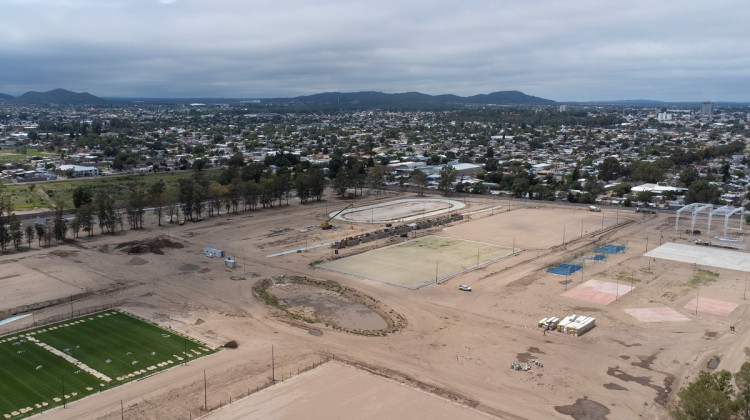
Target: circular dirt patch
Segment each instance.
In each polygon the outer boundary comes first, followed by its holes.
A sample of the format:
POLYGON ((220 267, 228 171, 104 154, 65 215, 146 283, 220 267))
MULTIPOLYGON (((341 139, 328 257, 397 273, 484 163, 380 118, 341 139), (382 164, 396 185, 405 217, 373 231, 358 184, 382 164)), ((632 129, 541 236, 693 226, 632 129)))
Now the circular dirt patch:
POLYGON ((180 272, 181 271, 195 271, 199 269, 200 268, 196 265, 192 264, 184 264, 179 267, 180 272))
POLYGON ((127 252, 129 254, 136 254, 151 253, 159 255, 163 255, 165 249, 169 249, 173 248, 178 249, 184 248, 184 244, 163 236, 157 236, 159 237, 138 241, 131 241, 118 244, 115 248, 121 251, 127 252))
POLYGON ((397 331, 406 325, 406 320, 400 315, 389 309, 378 300, 332 281, 323 281, 293 276, 282 276, 260 281, 253 288, 255 295, 272 305, 286 312, 296 319, 310 323, 321 323, 335 329, 357 334, 378 336, 397 331))
POLYGON ((334 216, 338 220, 361 223, 379 223, 408 221, 450 212, 463 208, 465 204, 459 201, 439 198, 415 198, 413 199, 401 199, 360 207, 345 210, 339 214, 332 212, 329 216, 334 216))

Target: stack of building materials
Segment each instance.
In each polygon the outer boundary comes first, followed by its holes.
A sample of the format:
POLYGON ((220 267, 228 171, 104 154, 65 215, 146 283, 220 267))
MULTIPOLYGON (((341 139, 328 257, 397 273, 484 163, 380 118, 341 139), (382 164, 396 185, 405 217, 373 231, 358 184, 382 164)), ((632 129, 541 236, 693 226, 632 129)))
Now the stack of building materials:
POLYGON ((538 327, 541 328, 548 330, 553 330, 557 328, 558 322, 561 320, 557 317, 548 317, 550 318, 545 318, 541 319, 538 323, 538 327))
POLYGON ((573 314, 565 317, 557 325, 558 332, 560 332, 576 336, 581 335, 588 331, 595 326, 595 318, 583 315, 577 315, 573 314))

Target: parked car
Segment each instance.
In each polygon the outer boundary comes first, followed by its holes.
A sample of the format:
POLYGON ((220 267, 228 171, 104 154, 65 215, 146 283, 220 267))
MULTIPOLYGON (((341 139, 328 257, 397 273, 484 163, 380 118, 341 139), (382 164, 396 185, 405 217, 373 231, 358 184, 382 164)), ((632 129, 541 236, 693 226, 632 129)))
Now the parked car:
POLYGON ((468 291, 470 292, 472 290, 470 286, 463 284, 458 287, 459 290, 464 291, 468 291))

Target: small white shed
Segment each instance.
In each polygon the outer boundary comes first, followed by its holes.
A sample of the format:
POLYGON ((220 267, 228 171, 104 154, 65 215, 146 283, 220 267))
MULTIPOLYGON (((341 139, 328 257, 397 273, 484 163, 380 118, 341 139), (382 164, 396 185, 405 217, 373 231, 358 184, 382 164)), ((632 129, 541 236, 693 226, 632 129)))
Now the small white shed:
POLYGON ((224 257, 225 255, 224 251, 222 250, 210 247, 205 247, 204 250, 205 255, 210 258, 217 257, 224 257))

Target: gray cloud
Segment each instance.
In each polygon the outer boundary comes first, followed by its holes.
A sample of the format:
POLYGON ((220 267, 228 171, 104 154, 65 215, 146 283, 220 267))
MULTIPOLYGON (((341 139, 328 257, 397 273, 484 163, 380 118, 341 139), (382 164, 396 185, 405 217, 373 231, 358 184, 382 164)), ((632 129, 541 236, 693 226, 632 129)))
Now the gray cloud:
POLYGON ((6 0, 0 4, 0 13, 9 23, 0 28, 1 92, 13 94, 59 87, 106 96, 203 96, 250 97, 291 96, 326 91, 380 90, 386 92, 419 91, 432 94, 451 93, 466 95, 513 89, 556 100, 591 100, 645 98, 668 100, 725 100, 750 101, 750 53, 745 26, 750 16, 745 0, 604 2, 591 0, 469 1, 398 1, 294 0, 241 2, 226 0, 116 0, 6 0))

